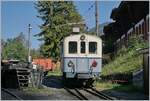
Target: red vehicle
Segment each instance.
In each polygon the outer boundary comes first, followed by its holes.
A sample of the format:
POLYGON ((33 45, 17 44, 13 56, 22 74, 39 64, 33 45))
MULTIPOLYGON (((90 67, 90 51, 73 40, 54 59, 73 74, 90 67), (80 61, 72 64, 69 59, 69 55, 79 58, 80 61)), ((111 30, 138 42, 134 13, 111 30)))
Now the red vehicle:
POLYGON ((51 59, 47 58, 46 59, 42 59, 38 58, 39 59, 33 59, 33 62, 32 63, 36 65, 38 65, 42 68, 47 71, 48 70, 53 70, 54 68, 54 64, 51 59))

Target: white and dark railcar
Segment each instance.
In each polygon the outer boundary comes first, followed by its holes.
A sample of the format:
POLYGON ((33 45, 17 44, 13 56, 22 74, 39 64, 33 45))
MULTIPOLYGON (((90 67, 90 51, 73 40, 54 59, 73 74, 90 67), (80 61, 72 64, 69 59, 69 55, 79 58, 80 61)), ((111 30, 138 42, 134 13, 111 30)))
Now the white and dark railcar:
POLYGON ((88 80, 99 76, 101 71, 102 65, 102 42, 101 38, 98 37, 93 35, 82 34, 79 34, 75 35, 71 35, 67 37, 66 36, 62 42, 61 47, 61 69, 63 73, 63 77, 67 79, 75 78, 76 79, 88 80))

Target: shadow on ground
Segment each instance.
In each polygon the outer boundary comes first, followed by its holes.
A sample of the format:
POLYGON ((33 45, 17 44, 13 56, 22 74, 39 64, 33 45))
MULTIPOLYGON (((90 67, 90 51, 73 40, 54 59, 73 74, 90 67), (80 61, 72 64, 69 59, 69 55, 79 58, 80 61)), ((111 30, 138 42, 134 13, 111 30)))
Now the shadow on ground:
POLYGON ((83 82, 75 79, 69 79, 65 80, 61 77, 63 76, 50 75, 52 76, 48 76, 44 78, 42 84, 48 87, 55 88, 59 88, 57 89, 61 88, 65 88, 63 87, 71 89, 78 88, 82 88, 83 87, 82 83, 83 82))
POLYGON ((104 91, 100 91, 114 98, 117 98, 117 100, 147 100, 150 98, 142 93, 137 93, 139 92, 135 93, 137 92, 133 93, 129 93, 121 92, 122 91, 118 92, 120 91, 110 90, 102 90, 104 91))
POLYGON ((136 89, 138 88, 134 88, 130 89, 132 88, 129 89, 130 86, 128 85, 119 85, 121 86, 114 87, 111 89, 104 90, 100 91, 112 97, 117 98, 117 100, 121 100, 119 99, 124 100, 148 100, 149 98, 149 96, 144 94, 145 93, 141 90, 136 89))
POLYGON ((51 75, 52 76, 48 76, 44 77, 42 84, 48 87, 55 88, 63 88, 62 77, 63 76, 59 76, 51 75))

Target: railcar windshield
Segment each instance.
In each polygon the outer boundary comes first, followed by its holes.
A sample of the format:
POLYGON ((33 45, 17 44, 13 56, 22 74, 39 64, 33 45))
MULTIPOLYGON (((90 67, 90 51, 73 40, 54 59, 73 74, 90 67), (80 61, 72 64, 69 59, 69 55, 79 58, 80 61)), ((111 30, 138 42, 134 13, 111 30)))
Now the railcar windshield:
POLYGON ((97 42, 89 42, 89 53, 92 54, 97 54, 97 42))
POLYGON ((86 48, 85 42, 81 42, 81 46, 80 49, 81 53, 83 53, 84 55, 86 48))
POLYGON ((69 44, 69 48, 68 46, 69 50, 69 53, 73 54, 77 53, 77 42, 75 41, 70 41, 69 44))

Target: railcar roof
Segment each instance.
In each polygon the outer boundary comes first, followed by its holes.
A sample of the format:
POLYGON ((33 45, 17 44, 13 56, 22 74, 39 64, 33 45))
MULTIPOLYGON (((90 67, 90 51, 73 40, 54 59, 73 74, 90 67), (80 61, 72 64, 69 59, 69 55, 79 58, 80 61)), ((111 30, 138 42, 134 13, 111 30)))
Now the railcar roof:
POLYGON ((96 36, 97 35, 93 35, 82 33, 80 34, 72 34, 66 37, 62 40, 60 41, 63 41, 68 38, 70 37, 81 36, 81 35, 90 36, 94 38, 100 39, 101 41, 101 38, 96 36))

